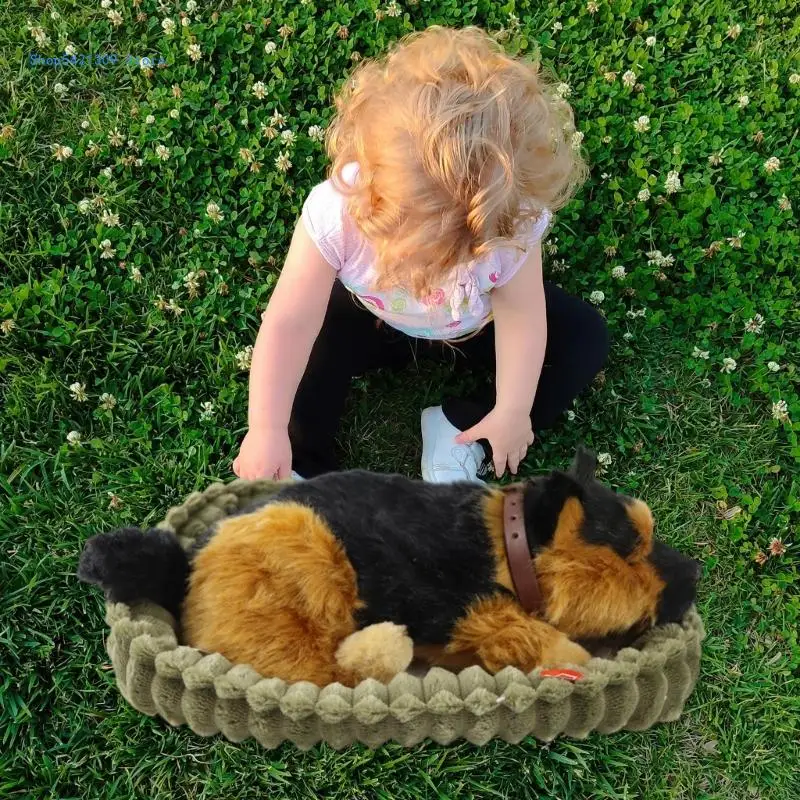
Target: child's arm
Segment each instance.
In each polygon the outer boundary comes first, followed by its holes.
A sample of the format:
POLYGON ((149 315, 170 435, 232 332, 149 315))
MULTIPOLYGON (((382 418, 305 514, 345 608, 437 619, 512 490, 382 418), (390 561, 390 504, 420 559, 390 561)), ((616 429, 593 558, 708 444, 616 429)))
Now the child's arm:
POLYGON ((236 476, 247 479, 266 477, 288 478, 291 470, 291 451, 288 435, 288 423, 297 389, 306 368, 311 351, 322 325, 336 273, 311 240, 303 224, 298 222, 285 263, 264 315, 254 348, 249 383, 248 431, 233 466, 236 476))
POLYGON ((496 367, 496 403, 494 409, 478 424, 458 437, 459 442, 470 442, 486 438, 491 445, 496 475, 500 478, 507 465, 514 475, 534 438, 531 425, 531 412, 543 363, 547 339, 547 328, 542 269, 541 247, 537 245, 512 279, 492 291, 492 305, 495 329, 496 367))

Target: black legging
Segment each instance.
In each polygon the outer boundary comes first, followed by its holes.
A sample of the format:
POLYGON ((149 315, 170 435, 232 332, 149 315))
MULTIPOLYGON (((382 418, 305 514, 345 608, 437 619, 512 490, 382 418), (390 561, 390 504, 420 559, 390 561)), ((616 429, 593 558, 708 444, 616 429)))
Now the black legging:
MULTIPOLYGON (((336 280, 323 324, 295 398, 289 428, 293 457, 293 469, 306 478, 339 468, 335 441, 353 378, 373 369, 383 368, 402 369, 420 357, 451 361, 455 370, 495 370, 494 325, 490 323, 477 335, 451 347, 443 343, 410 337, 379 321, 372 313, 359 304, 340 283, 336 280)), ((578 394, 586 388, 605 363, 609 345, 608 331, 603 317, 587 303, 569 295, 554 284, 545 282, 545 294, 548 336, 544 362, 531 414, 534 431, 540 431, 552 427, 578 394)), ((494 407, 495 387, 487 384, 485 389, 465 397, 447 398, 442 405, 446 417, 458 430, 465 430, 478 422, 494 407)))

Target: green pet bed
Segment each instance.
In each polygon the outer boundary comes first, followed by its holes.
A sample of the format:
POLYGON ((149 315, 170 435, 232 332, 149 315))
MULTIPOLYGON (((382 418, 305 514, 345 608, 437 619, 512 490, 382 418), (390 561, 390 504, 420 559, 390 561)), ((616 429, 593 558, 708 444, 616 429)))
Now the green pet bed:
MULTIPOLYGON (((107 646, 121 695, 137 710, 150 716, 159 715, 174 726, 185 724, 202 737, 221 733, 234 743, 253 737, 267 749, 289 740, 304 750, 323 740, 338 750, 357 741, 374 748, 390 740, 409 747, 427 738, 444 745, 461 738, 480 745, 495 737, 515 743, 530 735, 548 742, 561 734, 582 739, 592 732, 611 733, 622 729, 641 731, 656 723, 677 720, 697 680, 704 629, 699 616, 693 608, 681 624, 652 629, 632 646, 621 650, 611 659, 593 658, 580 672, 536 670, 527 675, 511 666, 493 676, 476 666, 457 673, 435 667, 420 675, 403 673, 386 685, 367 679, 352 689, 336 684, 321 687, 305 682, 290 683, 260 675, 246 665, 234 664, 218 653, 207 654, 179 643, 177 622, 169 612, 151 603, 108 603, 106 608, 107 646)), ((276 491, 282 485, 273 481, 234 481, 191 494, 182 505, 170 509, 158 527, 174 531, 184 546, 243 504, 276 491)))

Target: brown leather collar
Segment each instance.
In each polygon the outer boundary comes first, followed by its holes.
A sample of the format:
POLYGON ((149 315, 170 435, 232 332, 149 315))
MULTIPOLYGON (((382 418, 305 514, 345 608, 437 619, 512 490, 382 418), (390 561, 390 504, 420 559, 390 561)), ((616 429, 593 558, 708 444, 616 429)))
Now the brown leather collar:
POLYGON ((507 559, 512 580, 520 603, 526 612, 534 613, 540 610, 542 605, 541 592, 533 566, 532 554, 529 550, 525 528, 522 487, 511 487, 505 491, 504 502, 504 535, 507 559))

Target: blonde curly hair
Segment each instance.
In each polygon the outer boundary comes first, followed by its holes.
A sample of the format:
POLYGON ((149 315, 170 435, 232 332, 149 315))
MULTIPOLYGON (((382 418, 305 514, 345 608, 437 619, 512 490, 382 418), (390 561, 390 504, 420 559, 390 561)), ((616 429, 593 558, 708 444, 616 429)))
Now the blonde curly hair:
POLYGON ((352 220, 376 250, 378 288, 403 287, 422 297, 459 265, 485 255, 498 246, 523 245, 514 238, 524 223, 537 219, 544 209, 555 210, 564 205, 584 178, 587 168, 572 143, 573 111, 554 91, 537 66, 511 57, 484 31, 474 26, 456 30, 435 26, 402 39, 382 58, 362 62, 336 96, 336 114, 326 137, 333 184, 346 197, 352 220), (351 162, 359 165, 355 180, 346 181, 342 173, 351 162))

